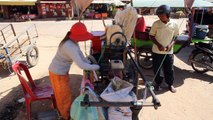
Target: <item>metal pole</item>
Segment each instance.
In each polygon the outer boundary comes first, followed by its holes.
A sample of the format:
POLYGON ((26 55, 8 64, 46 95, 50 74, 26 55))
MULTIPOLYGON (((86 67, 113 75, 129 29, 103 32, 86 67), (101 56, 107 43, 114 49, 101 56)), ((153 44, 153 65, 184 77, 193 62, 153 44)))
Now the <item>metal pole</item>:
POLYGON ((1 31, 3 38, 3 39, 6 45, 7 42, 5 37, 3 33, 3 31, 1 31))
POLYGON ((16 36, 16 34, 14 28, 12 24, 9 25, 11 26, 14 36, 16 36))
POLYGON ((36 32, 37 37, 36 35, 37 38, 38 36, 38 31, 35 23, 34 25, 36 32))
POLYGON ((202 25, 204 14, 204 8, 201 9, 203 9, 202 13, 201 22, 200 20, 200 25, 202 25))
MULTIPOLYGON (((131 54, 129 49, 127 47, 127 53, 135 66, 137 69, 137 70, 142 78, 144 82, 146 87, 150 93, 153 99, 154 108, 157 109, 157 107, 161 105, 160 102, 156 96, 153 90, 153 88, 150 82, 146 80, 146 79, 141 70, 139 66, 134 60, 131 54)), ((136 86, 136 91, 138 87, 139 86, 136 86)), ((136 81, 137 83, 138 85, 138 81, 136 81)))

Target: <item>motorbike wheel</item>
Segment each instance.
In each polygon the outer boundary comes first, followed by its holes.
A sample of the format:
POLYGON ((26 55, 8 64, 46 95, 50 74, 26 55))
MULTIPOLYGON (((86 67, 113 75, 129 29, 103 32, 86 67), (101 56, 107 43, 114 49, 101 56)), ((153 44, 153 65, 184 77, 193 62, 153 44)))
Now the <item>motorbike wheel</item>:
POLYGON ((201 65, 199 65, 199 64, 212 63, 212 61, 209 55, 206 54, 201 51, 194 53, 193 57, 192 55, 192 60, 193 60, 198 63, 200 63, 198 64, 197 64, 193 62, 191 64, 192 68, 197 72, 200 73, 204 73, 209 71, 205 66, 201 65))
POLYGON ((146 49, 148 50, 144 49, 143 50, 139 50, 137 56, 137 60, 140 66, 145 69, 149 69, 152 68, 153 64, 152 62, 153 58, 152 60, 152 54, 151 50, 146 49))

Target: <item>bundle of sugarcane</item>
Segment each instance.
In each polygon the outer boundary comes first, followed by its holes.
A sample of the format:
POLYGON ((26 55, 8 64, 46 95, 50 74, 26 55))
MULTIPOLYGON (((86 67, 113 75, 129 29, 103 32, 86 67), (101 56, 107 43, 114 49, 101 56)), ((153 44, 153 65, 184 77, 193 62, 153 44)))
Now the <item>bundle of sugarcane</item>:
POLYGON ((118 10, 116 13, 115 18, 116 24, 120 25, 122 27, 125 37, 126 35, 127 40, 130 40, 132 36, 136 25, 137 19, 138 15, 137 17, 137 13, 136 9, 130 6, 127 6, 124 10, 120 11, 122 10, 118 10))

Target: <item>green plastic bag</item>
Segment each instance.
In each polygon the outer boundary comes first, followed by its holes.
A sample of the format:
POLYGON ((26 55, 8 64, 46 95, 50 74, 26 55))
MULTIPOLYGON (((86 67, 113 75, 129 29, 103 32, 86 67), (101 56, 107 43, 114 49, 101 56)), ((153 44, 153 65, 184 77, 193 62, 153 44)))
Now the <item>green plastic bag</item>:
POLYGON ((77 97, 74 101, 71 106, 71 110, 70 115, 73 120, 98 120, 98 112, 96 107, 83 107, 80 105, 81 101, 83 101, 85 95, 81 95, 77 97))
MULTIPOLYGON (((105 115, 104 111, 102 107, 90 107, 92 106, 87 107, 83 107, 80 105, 81 101, 83 101, 85 95, 83 92, 83 94, 77 97, 74 101, 71 106, 71 110, 70 115, 73 120, 106 120, 106 113, 105 115)), ((86 86, 85 89, 86 87, 88 91, 86 92, 89 96, 89 101, 94 101, 99 102, 98 96, 96 94, 90 87, 86 86)))

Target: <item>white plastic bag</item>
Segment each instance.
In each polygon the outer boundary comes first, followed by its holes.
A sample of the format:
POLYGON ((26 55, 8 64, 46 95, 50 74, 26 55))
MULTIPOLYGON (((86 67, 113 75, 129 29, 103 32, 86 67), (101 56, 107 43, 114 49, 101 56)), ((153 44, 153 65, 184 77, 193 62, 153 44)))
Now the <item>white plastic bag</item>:
POLYGON ((112 82, 110 82, 110 83, 107 87, 101 94, 100 96, 102 96, 100 97, 107 101, 116 102, 116 101, 119 102, 127 102, 134 101, 130 95, 129 97, 129 92, 132 90, 133 86, 133 85, 126 81, 119 79, 121 78, 116 77, 112 78, 117 82, 119 82, 121 85, 120 89, 116 91, 114 91, 112 86, 112 82))
MULTIPOLYGON (((131 91, 133 87, 133 85, 126 81, 119 79, 121 78, 115 77, 111 80, 111 82, 110 83, 104 91, 102 92, 101 97, 102 98, 107 101, 114 102, 126 102, 137 101, 137 98, 135 94, 131 91), (115 85, 117 86, 113 86, 113 84, 115 85)), ((108 120, 132 120, 132 110, 131 112, 130 107, 109 107, 108 110, 108 120)))
POLYGON ((111 107, 109 108, 108 109, 108 120, 132 120, 132 112, 130 108, 128 107, 127 106, 125 110, 121 109, 118 107, 111 107))

